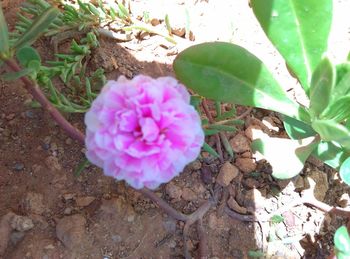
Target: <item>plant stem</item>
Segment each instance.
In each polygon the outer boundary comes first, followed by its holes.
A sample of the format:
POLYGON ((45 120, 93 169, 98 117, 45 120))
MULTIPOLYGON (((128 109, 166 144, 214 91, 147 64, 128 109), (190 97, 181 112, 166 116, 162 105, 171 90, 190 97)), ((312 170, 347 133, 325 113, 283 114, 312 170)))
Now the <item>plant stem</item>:
POLYGON ((150 199, 154 202, 161 208, 169 215, 175 219, 182 221, 186 221, 188 220, 188 216, 184 214, 177 211, 173 208, 166 202, 162 199, 157 196, 156 194, 149 190, 145 188, 142 189, 138 191, 150 199))
MULTIPOLYGON (((76 140, 83 144, 84 144, 85 140, 84 134, 76 128, 69 122, 65 119, 61 113, 53 106, 43 93, 38 85, 30 80, 28 77, 24 76, 19 79, 24 83, 24 86, 28 92, 32 95, 35 100, 38 101, 44 110, 47 110, 52 117, 57 123, 71 138, 76 140)), ((14 59, 9 59, 5 61, 5 62, 10 69, 14 72, 18 72, 22 70, 18 64, 14 59)))

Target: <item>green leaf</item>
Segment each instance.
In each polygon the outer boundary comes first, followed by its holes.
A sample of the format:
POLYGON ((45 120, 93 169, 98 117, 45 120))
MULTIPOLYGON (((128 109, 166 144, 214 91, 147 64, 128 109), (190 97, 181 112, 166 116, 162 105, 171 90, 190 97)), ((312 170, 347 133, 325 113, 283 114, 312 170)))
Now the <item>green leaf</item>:
POLYGON ((24 46, 16 52, 16 56, 18 60, 23 67, 28 67, 29 62, 32 61, 38 61, 40 65, 41 60, 40 56, 36 49, 33 48, 29 46, 24 46))
POLYGON ((335 81, 335 69, 329 60, 330 59, 324 58, 319 64, 314 72, 312 76, 310 92, 310 110, 312 115, 317 117, 327 107, 329 103, 331 98, 331 94, 334 87, 335 81))
POLYGON ((90 164, 89 160, 85 157, 79 164, 75 171, 74 170, 74 175, 75 177, 79 177, 80 175, 86 167, 88 167, 90 164))
POLYGON ((217 158, 219 157, 219 154, 210 146, 206 143, 203 144, 203 149, 207 152, 213 156, 217 158))
POLYGON ((222 141, 222 143, 226 151, 230 156, 232 159, 234 156, 234 155, 232 147, 228 140, 227 136, 222 132, 220 132, 220 137, 222 141))
MULTIPOLYGON (((342 256, 350 256, 350 237, 346 227, 344 226, 340 226, 342 227, 338 228, 334 235, 334 242, 336 250, 336 254, 339 259, 339 254, 342 254, 342 256)), ((341 257, 344 258, 348 258, 346 257, 341 257)))
POLYGON ((321 141, 317 146, 313 152, 314 153, 312 154, 321 160, 328 165, 334 168, 335 169, 339 169, 340 165, 346 160, 346 158, 350 156, 350 152, 347 151, 339 145, 334 144, 336 143, 321 141))
POLYGON ((350 93, 350 63, 343 63, 345 64, 340 64, 336 66, 336 74, 337 72, 336 84, 332 93, 332 100, 335 101, 340 98, 350 93))
POLYGON ((348 185, 350 185, 350 157, 348 157, 342 164, 340 168, 339 173, 343 181, 348 185))
POLYGON ((338 143, 347 149, 350 149, 350 130, 348 129, 344 126, 332 120, 316 120, 312 122, 312 127, 318 132, 321 137, 322 140, 327 141, 334 141, 338 143))
POLYGON ((212 124, 207 128, 212 129, 218 130, 220 131, 224 131, 235 132, 236 130, 236 128, 232 126, 224 125, 212 124))
POLYGON ((318 142, 317 138, 311 137, 305 139, 299 140, 295 140, 278 138, 274 138, 266 136, 255 140, 252 143, 252 147, 253 151, 257 151, 262 154, 265 159, 269 162, 272 167, 273 172, 272 173, 273 176, 278 179, 288 179, 293 177, 297 175, 303 169, 305 161, 316 147, 318 142))
POLYGON ((3 56, 4 59, 8 54, 9 48, 9 40, 8 29, 6 21, 3 13, 1 3, 0 4, 0 60, 3 56))
POLYGON ((284 217, 280 215, 274 215, 270 218, 270 222, 275 223, 273 224, 277 224, 280 223, 284 221, 284 217))
POLYGON ((218 42, 212 43, 205 43, 190 47, 179 54, 175 60, 173 65, 177 78, 187 86, 192 89, 200 95, 214 100, 219 101, 273 110, 304 121, 309 121, 309 115, 303 108, 289 98, 284 91, 265 66, 258 58, 243 48, 234 44, 218 42))
POLYGON ((16 43, 15 41, 14 47, 15 49, 19 49, 23 47, 25 45, 30 45, 44 32, 59 14, 59 10, 53 7, 51 7, 47 9, 39 16, 33 21, 32 25, 29 30, 24 33, 21 38, 20 37, 16 43))
POLYGON ((307 124, 299 120, 297 120, 288 116, 283 116, 283 119, 284 127, 288 135, 291 139, 301 139, 313 136, 317 134, 310 125, 307 124))
POLYGON ((6 81, 12 81, 27 75, 31 74, 33 71, 33 70, 29 68, 25 68, 20 71, 16 72, 11 72, 1 75, 2 78, 6 81))
POLYGON ((128 15, 130 15, 128 10, 123 4, 118 2, 119 14, 121 18, 125 18, 130 16, 128 15))
POLYGON ((219 130, 215 129, 204 129, 205 136, 209 136, 214 135, 220 132, 219 130))
POLYGON ((345 120, 350 118, 350 94, 346 96, 340 97, 340 98, 331 103, 321 115, 320 117, 323 119, 333 120, 337 122, 341 122, 345 120))
POLYGON ((332 0, 309 0, 305 1, 295 0, 282 1, 278 0, 251 0, 250 2, 255 14, 266 34, 284 58, 291 69, 299 79, 305 91, 308 93, 310 85, 312 73, 320 61, 323 54, 327 49, 327 43, 332 20, 332 0))
POLYGON ((232 107, 232 109, 223 113, 219 116, 218 115, 215 119, 216 121, 225 120, 230 118, 234 118, 236 114, 236 110, 235 107, 232 107))

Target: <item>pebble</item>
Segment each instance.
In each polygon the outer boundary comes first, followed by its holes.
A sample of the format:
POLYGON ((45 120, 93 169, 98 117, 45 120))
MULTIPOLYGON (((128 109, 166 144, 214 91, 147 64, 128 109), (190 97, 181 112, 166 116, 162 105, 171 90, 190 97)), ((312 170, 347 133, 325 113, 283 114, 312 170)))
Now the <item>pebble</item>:
POLYGON ((63 199, 66 201, 73 200, 75 198, 75 194, 73 193, 66 193, 62 195, 63 199))
POLYGON ((85 228, 86 220, 82 215, 76 214, 71 216, 67 216, 61 219, 57 222, 56 229, 56 235, 59 240, 64 244, 64 246, 70 249, 78 248, 81 244, 86 234, 85 232, 85 228))
POLYGON ((224 187, 229 185, 232 180, 239 175, 239 169, 235 166, 233 165, 229 162, 225 162, 222 166, 216 179, 216 182, 222 186, 224 187))
POLYGON ((20 162, 16 162, 13 168, 14 168, 15 171, 20 171, 24 169, 24 164, 20 162))
POLYGON ((96 198, 91 196, 87 196, 85 197, 79 197, 75 199, 77 200, 75 200, 78 207, 85 207, 91 204, 95 199, 96 198))
POLYGON ((175 200, 179 200, 182 194, 182 192, 181 188, 176 185, 172 182, 169 182, 166 186, 165 191, 166 193, 170 198, 175 200))
POLYGON ((201 162, 197 160, 195 160, 195 161, 189 164, 189 167, 193 170, 200 170, 202 166, 201 162))
POLYGON ((28 111, 24 111, 26 112, 24 113, 26 117, 30 119, 34 119, 35 117, 35 115, 33 111, 29 110, 28 111))
POLYGON ((201 171, 201 174, 200 175, 202 180, 205 184, 209 184, 212 183, 212 172, 209 166, 204 166, 201 171))
POLYGON ((10 236, 10 240, 13 245, 15 245, 19 242, 24 238, 25 234, 24 232, 13 231, 10 236))
POLYGON ((249 173, 253 172, 256 168, 257 166, 254 159, 248 158, 237 158, 235 164, 239 169, 245 173, 249 173))
POLYGON ((340 207, 345 208, 350 204, 350 198, 348 193, 343 193, 339 199, 338 198, 337 203, 340 207))
POLYGON ((322 201, 324 200, 327 190, 328 192, 329 187, 327 174, 326 173, 321 171, 316 168, 313 168, 309 174, 309 177, 313 179, 315 181, 316 185, 314 191, 314 195, 317 200, 322 201))
POLYGON ((65 207, 64 214, 67 215, 71 215, 73 210, 71 209, 73 208, 68 207, 66 209, 65 207))
POLYGON ((33 221, 28 217, 16 215, 15 214, 12 218, 10 223, 12 228, 13 229, 17 231, 22 232, 27 231, 33 228, 34 226, 33 221))
POLYGON ((189 188, 185 187, 182 192, 182 195, 181 196, 184 200, 189 201, 193 201, 197 199, 197 196, 195 192, 189 188))
POLYGON ((15 118, 15 113, 12 113, 10 114, 5 117, 7 120, 11 120, 15 118))
POLYGON ((60 165, 58 160, 57 157, 51 156, 49 156, 45 161, 46 166, 50 169, 59 171, 60 170, 62 169, 62 166, 60 165))
POLYGON ((250 151, 250 142, 248 138, 242 133, 238 133, 237 135, 232 138, 229 142, 234 152, 239 153, 247 151, 250 151))
POLYGON ((231 196, 227 202, 228 207, 237 212, 241 214, 245 214, 247 213, 247 209, 239 205, 236 200, 232 197, 231 196))
POLYGON ((23 207, 27 213, 31 213, 40 215, 41 214, 45 211, 45 207, 43 202, 44 198, 42 194, 39 193, 29 192, 23 200, 22 203, 23 207))

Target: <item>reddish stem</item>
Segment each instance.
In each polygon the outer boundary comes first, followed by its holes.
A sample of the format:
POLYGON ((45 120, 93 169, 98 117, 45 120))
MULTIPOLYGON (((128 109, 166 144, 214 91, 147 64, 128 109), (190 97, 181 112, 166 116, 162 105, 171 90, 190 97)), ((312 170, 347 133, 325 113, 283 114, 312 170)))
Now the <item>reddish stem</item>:
MULTIPOLYGON (((44 110, 47 110, 52 117, 65 132, 73 139, 78 140, 82 144, 84 144, 84 140, 85 138, 83 133, 76 128, 64 118, 60 112, 53 106, 43 93, 37 84, 34 83, 25 76, 19 78, 24 84, 24 86, 29 93, 34 97, 34 99, 38 101, 44 110)), ((12 71, 17 72, 22 70, 15 60, 11 59, 4 61, 12 71)))

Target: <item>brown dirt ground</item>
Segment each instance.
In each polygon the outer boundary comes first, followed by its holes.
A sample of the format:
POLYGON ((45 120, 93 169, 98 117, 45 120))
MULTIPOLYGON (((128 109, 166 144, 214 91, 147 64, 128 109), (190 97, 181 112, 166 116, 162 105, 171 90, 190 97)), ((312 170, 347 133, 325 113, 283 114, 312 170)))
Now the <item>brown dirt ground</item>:
MULTIPOLYGON (((27 104, 31 98, 22 87, 21 82, 0 82, 0 219, 10 212, 23 216, 34 223, 34 227, 27 231, 12 230, 2 258, 54 259, 59 258, 183 258, 182 224, 169 217, 149 200, 123 183, 104 176, 99 169, 91 166, 77 178, 72 174, 83 157, 84 148, 68 137, 43 110, 30 108, 27 104)), ((248 258, 249 251, 263 250, 266 258, 326 258, 332 248, 332 236, 335 230, 342 222, 341 218, 333 217, 304 206, 297 206, 283 213, 285 221, 277 224, 266 222, 244 222, 230 218, 218 208, 213 209, 205 216, 203 224, 208 238, 210 258, 248 258)), ((312 160, 306 166, 301 175, 292 181, 274 181, 264 164, 257 164, 256 173, 241 173, 227 188, 228 195, 249 212, 264 211, 272 216, 275 210, 297 199, 300 195, 296 192, 307 187, 306 176, 311 176, 317 183, 316 195, 333 206, 343 192, 349 192, 348 188, 340 184, 335 173, 318 161, 312 160)), ((152 76, 172 75, 171 62, 174 56, 167 56, 168 51, 160 46, 161 37, 151 37, 143 41, 117 44, 109 39, 101 39, 101 48, 94 54, 92 66, 103 66, 108 72, 108 78, 115 78, 122 74, 131 77, 140 73, 152 76)), ((203 158, 189 165, 184 172, 170 183, 156 190, 156 194, 161 196, 177 209, 185 213, 191 213, 210 197, 213 186, 222 165, 218 160, 213 160, 204 153, 203 158), (209 169, 209 182, 203 178, 203 171, 209 169)), ((276 122, 277 131, 272 134, 284 136, 278 115, 255 109, 237 131, 243 134, 246 128, 253 124, 261 125, 261 121, 271 118, 276 122)), ((194 30, 197 41, 223 39, 219 32, 216 36, 212 34, 205 36, 206 26, 198 22, 194 30)), ((207 14, 211 7, 209 1, 190 1, 193 5, 193 15, 207 14)), ((5 11, 9 24, 13 27, 15 14, 20 1, 7 1, 5 11)), ((49 39, 41 39, 36 45, 44 58, 53 57, 49 39)), ((187 244, 195 258, 198 254, 198 241, 196 229, 192 228, 187 244)), ((66 114, 67 118, 83 131, 82 116, 66 114)), ((234 160, 225 155, 225 160, 235 163, 247 154, 237 153, 234 160)), ((141 1, 133 1, 136 9, 152 8, 141 1)), ((173 1, 174 7, 181 8, 184 1, 173 1)), ((240 41, 229 33, 224 40, 240 41)), ((237 6, 247 5, 246 1, 238 1, 237 6)), ((244 37, 244 33, 237 31, 238 37, 244 37)), ((250 11, 248 6, 239 12, 250 11)), ((212 138, 209 143, 214 143, 212 138)))

